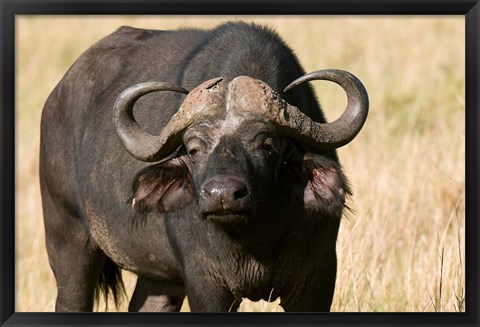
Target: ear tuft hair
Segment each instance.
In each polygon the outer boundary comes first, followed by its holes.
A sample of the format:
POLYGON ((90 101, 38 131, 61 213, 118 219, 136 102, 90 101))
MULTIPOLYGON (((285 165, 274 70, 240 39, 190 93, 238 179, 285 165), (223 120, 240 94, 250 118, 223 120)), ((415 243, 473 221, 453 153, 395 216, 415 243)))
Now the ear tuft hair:
POLYGON ((144 214, 152 212, 165 212, 177 210, 182 208, 189 204, 194 198, 194 185, 188 168, 179 157, 169 160, 169 161, 150 166, 138 173, 133 184, 133 191, 132 208, 137 212, 144 214))
POLYGON ((346 207, 345 202, 347 196, 351 195, 351 191, 345 176, 342 172, 339 163, 323 156, 310 153, 307 153, 302 160, 294 170, 294 176, 293 193, 295 197, 303 202, 303 206, 306 211, 315 214, 334 219, 340 219, 344 208, 346 207))

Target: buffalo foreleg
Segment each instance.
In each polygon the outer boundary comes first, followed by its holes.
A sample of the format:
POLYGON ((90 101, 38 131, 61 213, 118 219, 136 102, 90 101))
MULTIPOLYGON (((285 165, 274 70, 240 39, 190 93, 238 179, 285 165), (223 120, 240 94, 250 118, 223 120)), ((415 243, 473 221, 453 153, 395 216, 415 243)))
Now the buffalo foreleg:
POLYGON ((235 297, 230 290, 226 288, 224 284, 212 276, 207 276, 201 271, 197 271, 194 276, 188 276, 185 278, 186 282, 186 288, 190 309, 193 312, 236 312, 241 302, 241 298, 235 297))
POLYGON ((185 295, 185 293, 183 285, 177 285, 154 281, 140 276, 137 280, 136 286, 131 300, 129 304, 129 312, 177 312, 181 309, 185 295))

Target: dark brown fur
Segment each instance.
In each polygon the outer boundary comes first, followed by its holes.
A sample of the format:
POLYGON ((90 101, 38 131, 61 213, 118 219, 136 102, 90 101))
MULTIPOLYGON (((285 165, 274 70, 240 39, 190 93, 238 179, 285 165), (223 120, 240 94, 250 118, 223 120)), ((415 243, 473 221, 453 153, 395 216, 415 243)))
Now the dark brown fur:
MULTIPOLYGON (((58 286, 56 311, 88 311, 93 309, 94 289, 111 290, 116 301, 121 291, 120 267, 136 273, 139 277, 129 309, 133 311, 152 310, 176 312, 187 294, 192 311, 221 311, 236 310, 243 296, 253 300, 282 298, 281 305, 288 311, 328 311, 331 305, 336 273, 335 244, 345 199, 350 192, 334 151, 315 153, 303 144, 275 133, 275 128, 267 123, 245 122, 232 133, 216 134, 208 130, 187 131, 177 157, 166 162, 149 165, 130 156, 119 142, 112 121, 112 106, 120 92, 130 85, 153 80, 173 82, 190 90, 204 81, 220 76, 229 79, 243 74, 264 81, 280 94, 287 84, 304 73, 293 53, 276 34, 265 28, 241 23, 229 23, 212 30, 153 31, 124 27, 92 46, 72 66, 47 100, 42 116, 40 166, 41 185, 48 255, 58 286), (201 139, 200 146, 187 142, 188 133, 201 139), (209 198, 205 193, 207 184, 213 191, 209 198), (221 200, 228 210, 218 211, 221 200)), ((149 133, 158 134, 178 109, 184 99, 183 95, 165 92, 142 96, 135 108, 136 119, 149 133)), ((319 122, 325 121, 310 86, 302 85, 284 95, 285 99, 319 122)))

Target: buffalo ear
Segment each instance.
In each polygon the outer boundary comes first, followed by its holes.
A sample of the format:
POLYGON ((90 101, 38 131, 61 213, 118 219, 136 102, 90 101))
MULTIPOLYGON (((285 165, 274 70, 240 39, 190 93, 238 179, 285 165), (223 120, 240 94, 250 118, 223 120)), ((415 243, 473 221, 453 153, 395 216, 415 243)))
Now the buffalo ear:
POLYGON ((137 212, 144 214, 151 212, 165 212, 177 210, 182 208, 189 204, 194 198, 194 185, 188 168, 180 158, 175 158, 168 161, 150 166, 141 171, 136 177, 133 186, 133 193, 132 208, 137 212))
POLYGON ((303 201, 303 206, 306 211, 334 218, 340 218, 344 208, 346 196, 352 195, 346 178, 342 172, 339 163, 331 159, 324 156, 311 153, 306 153, 303 158, 293 170, 293 194, 296 199, 303 201))

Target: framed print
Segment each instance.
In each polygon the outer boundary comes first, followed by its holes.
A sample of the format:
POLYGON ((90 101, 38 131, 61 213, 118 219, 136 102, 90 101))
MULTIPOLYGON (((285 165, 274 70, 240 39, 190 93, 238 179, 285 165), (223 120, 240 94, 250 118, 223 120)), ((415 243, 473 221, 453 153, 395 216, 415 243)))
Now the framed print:
POLYGON ((1 2, 2 37, 1 140, 1 326, 68 325, 343 325, 421 325, 478 326, 478 195, 479 101, 478 97, 479 1, 399 2, 340 1, 278 2, 266 1, 250 3, 176 1, 108 2, 1 2))

